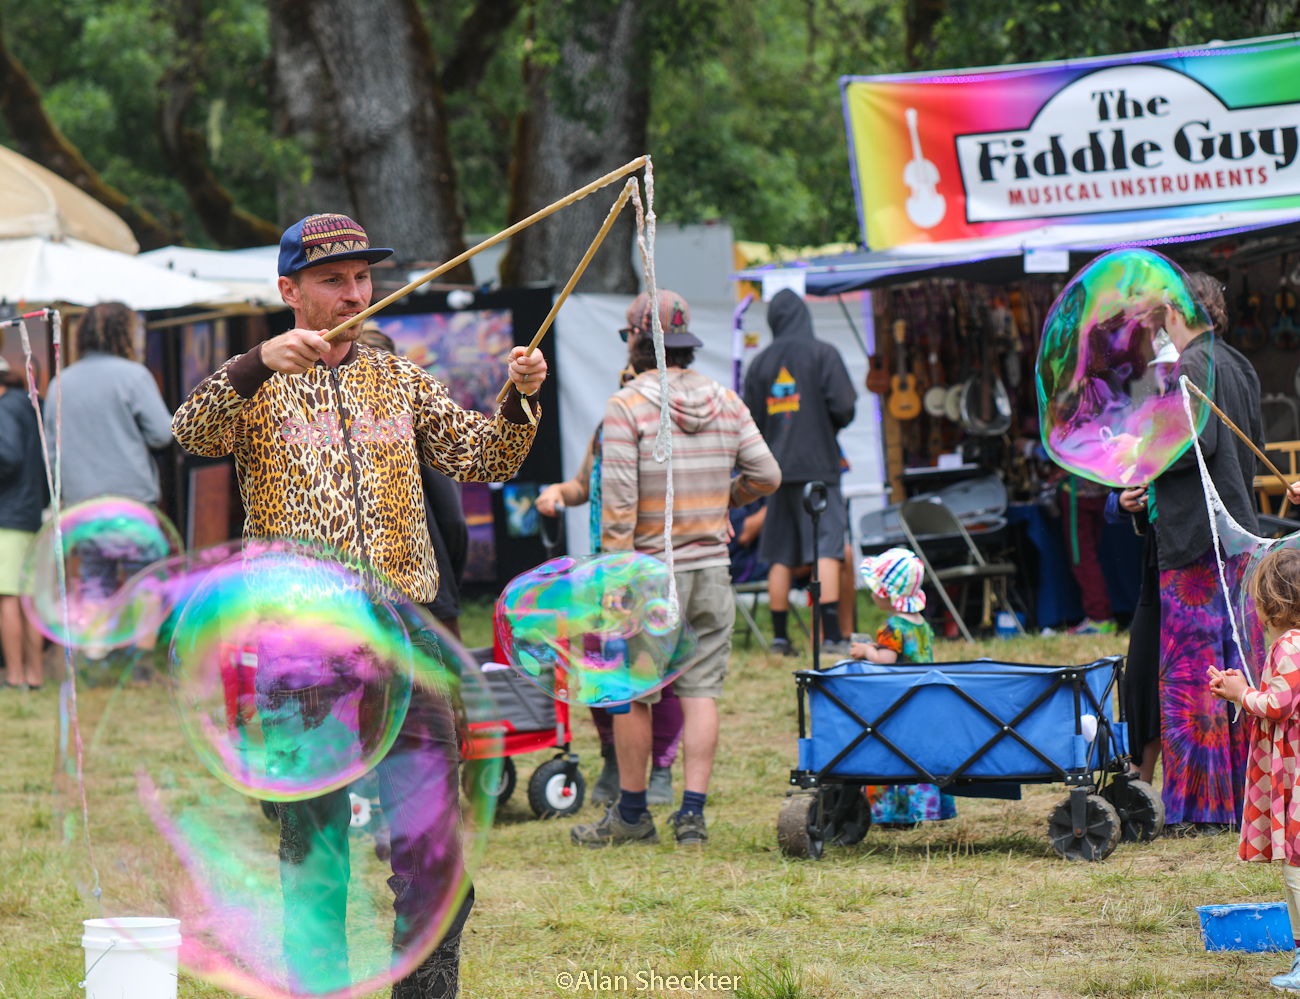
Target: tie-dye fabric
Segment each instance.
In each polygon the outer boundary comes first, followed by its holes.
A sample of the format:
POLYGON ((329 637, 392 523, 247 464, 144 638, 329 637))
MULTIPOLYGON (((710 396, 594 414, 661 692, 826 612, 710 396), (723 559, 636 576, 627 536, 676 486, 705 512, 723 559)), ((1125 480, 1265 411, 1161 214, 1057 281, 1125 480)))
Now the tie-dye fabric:
MULTIPOLYGON (((1232 637, 1230 614, 1222 592, 1214 549, 1210 549, 1193 563, 1160 572, 1161 608, 1160 694, 1162 726, 1163 797, 1167 823, 1208 822, 1237 825, 1242 815, 1247 747, 1244 719, 1233 720, 1231 706, 1210 694, 1206 670, 1212 665, 1220 669, 1243 667, 1232 637)), ((1238 575, 1239 569, 1230 563, 1225 567, 1230 576, 1238 575)))
MULTIPOLYGON (((942 793, 935 784, 925 784, 869 786, 864 790, 871 805, 873 824, 912 825, 920 822, 953 818, 957 814, 953 795, 942 793)), ((915 623, 895 613, 878 630, 876 640, 878 645, 896 652, 900 663, 933 663, 933 632, 928 622, 915 623)))

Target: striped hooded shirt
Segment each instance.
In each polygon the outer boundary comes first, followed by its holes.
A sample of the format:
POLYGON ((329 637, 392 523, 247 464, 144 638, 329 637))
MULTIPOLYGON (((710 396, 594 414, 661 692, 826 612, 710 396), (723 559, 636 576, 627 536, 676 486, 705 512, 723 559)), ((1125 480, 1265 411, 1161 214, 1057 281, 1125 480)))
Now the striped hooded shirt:
MULTIPOLYGON (((780 470, 745 406, 734 392, 692 369, 670 369, 668 373, 675 492, 673 538, 675 564, 682 570, 728 565, 727 538, 728 510, 774 492, 781 482, 780 470)), ((603 426, 602 513, 601 546, 604 551, 635 550, 662 558, 666 465, 656 462, 652 454, 659 424, 659 373, 653 370, 644 372, 608 400, 603 426)))

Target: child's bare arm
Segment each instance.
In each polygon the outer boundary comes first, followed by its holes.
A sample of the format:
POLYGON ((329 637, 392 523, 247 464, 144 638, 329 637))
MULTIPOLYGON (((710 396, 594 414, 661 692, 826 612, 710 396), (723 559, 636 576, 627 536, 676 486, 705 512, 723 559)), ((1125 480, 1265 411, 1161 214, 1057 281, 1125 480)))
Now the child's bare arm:
POLYGON ((874 643, 870 644, 858 646, 864 653, 860 656, 854 656, 878 664, 892 664, 898 661, 898 652, 874 643))

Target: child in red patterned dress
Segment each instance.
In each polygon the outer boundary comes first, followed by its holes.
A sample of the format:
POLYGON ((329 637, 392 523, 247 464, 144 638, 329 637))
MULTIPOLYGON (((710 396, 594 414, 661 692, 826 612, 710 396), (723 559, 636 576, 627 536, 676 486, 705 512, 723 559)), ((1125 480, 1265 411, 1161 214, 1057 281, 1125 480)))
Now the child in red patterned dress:
POLYGON ((1209 668, 1211 692, 1218 698, 1239 704, 1250 717, 1251 725, 1245 801, 1239 855, 1242 860, 1259 862, 1284 861, 1283 881, 1293 934, 1297 941, 1297 951, 1290 971, 1271 979, 1272 986, 1286 992, 1300 992, 1300 800, 1295 793, 1295 772, 1300 746, 1300 550, 1278 548, 1264 555, 1249 586, 1270 651, 1257 690, 1239 670, 1209 668))

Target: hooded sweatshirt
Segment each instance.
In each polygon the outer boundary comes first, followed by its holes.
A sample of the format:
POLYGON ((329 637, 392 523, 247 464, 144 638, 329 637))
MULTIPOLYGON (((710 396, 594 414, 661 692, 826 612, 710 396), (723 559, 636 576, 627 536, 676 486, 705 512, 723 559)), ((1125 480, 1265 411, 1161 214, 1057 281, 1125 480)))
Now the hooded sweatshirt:
POLYGON ((783 480, 788 483, 822 480, 835 485, 841 476, 841 458, 836 434, 853 420, 856 392, 839 352, 831 345, 815 338, 808 308, 798 295, 786 288, 773 297, 767 312, 774 342, 758 354, 747 369, 743 398, 758 428, 781 468, 783 480))
MULTIPOLYGON (((773 492, 781 483, 781 471, 746 409, 734 392, 690 368, 668 370, 669 410, 671 415, 674 498, 673 546, 676 565, 681 571, 729 564, 726 534, 729 506, 740 506, 773 492)), ((602 509, 602 551, 636 550, 662 558, 667 465, 654 461, 653 451, 659 425, 660 391, 658 370, 644 372, 609 399, 603 424, 602 509)))

